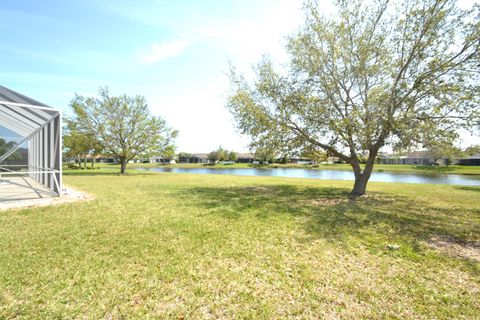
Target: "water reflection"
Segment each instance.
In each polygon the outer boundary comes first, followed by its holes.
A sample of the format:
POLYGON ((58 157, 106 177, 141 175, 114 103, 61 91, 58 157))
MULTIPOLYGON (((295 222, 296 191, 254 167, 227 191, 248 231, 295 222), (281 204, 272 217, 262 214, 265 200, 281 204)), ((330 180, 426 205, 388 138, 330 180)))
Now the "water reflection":
MULTIPOLYGON (((337 170, 319 170, 295 168, 273 168, 269 169, 249 168, 173 168, 158 167, 160 168, 148 168, 147 170, 158 172, 184 173, 207 174, 226 174, 246 176, 270 176, 294 178, 309 178, 329 180, 354 180, 353 172, 337 170)), ((383 182, 413 183, 428 184, 450 184, 474 186, 480 186, 480 177, 476 176, 448 174, 426 174, 404 173, 382 172, 374 172, 371 177, 370 181, 383 182)))

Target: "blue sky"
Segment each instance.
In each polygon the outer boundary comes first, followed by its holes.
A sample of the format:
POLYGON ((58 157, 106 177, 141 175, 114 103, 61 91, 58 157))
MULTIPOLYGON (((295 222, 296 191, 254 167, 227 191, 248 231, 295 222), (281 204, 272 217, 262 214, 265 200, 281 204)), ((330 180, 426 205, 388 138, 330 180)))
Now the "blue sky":
MULTIPOLYGON (((226 73, 230 61, 245 73, 266 53, 279 62, 286 58, 284 50, 285 36, 293 31, 302 21, 301 0, 224 0, 132 1, 72 0, 66 1, 2 0, 0 4, 0 74, 1 84, 43 102, 68 112, 68 105, 75 92, 84 95, 95 95, 100 86, 108 86, 113 94, 145 95, 153 113, 166 118, 170 125, 181 132, 177 141, 178 151, 197 152, 208 152, 219 146, 240 151, 248 151, 248 137, 242 137, 236 132, 231 118, 224 106, 229 83, 226 73)), ((479 138, 465 136, 467 146, 479 138)))
POLYGON ((2 43, 0 50, 0 76, 3 85, 68 112, 68 105, 74 94, 95 95, 100 86, 108 86, 113 94, 144 94, 154 114, 163 116, 180 134, 177 143, 179 151, 207 152, 219 146, 240 151, 248 150, 248 139, 236 133, 230 116, 224 107, 228 81, 226 74, 229 61, 246 71, 267 52, 280 60, 285 57, 283 51, 284 37, 302 22, 301 1, 274 0, 154 1, 20 1, 2 0, 0 7, 0 31, 2 43))

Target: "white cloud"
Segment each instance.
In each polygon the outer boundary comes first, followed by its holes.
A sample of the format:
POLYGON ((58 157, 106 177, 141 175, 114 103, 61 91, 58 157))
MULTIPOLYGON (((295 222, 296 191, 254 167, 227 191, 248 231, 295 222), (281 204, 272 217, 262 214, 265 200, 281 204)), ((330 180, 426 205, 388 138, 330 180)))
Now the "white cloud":
POLYGON ((247 152, 249 139, 236 132, 234 124, 229 113, 224 106, 225 98, 223 94, 226 91, 228 83, 219 82, 206 84, 200 87, 193 85, 182 88, 170 88, 163 90, 159 94, 158 90, 147 95, 150 108, 155 115, 159 115, 165 118, 168 124, 174 128, 179 130, 179 136, 176 141, 178 147, 178 151, 195 152, 209 152, 215 149, 220 145, 226 149, 233 150, 240 152, 247 152))
POLYGON ((145 63, 149 64, 154 63, 173 57, 180 55, 191 43, 191 42, 181 39, 177 39, 179 40, 174 40, 169 42, 161 43, 157 43, 151 44, 150 49, 148 53, 142 55, 141 60, 145 63))
POLYGON ((225 54, 225 61, 221 62, 226 66, 229 60, 241 71, 249 71, 251 65, 257 63, 261 59, 263 54, 266 54, 276 62, 281 63, 287 61, 287 56, 285 48, 286 41, 286 37, 296 30, 301 24, 304 18, 301 1, 283 0, 269 1, 267 5, 261 6, 257 12, 247 15, 239 15, 238 18, 231 20, 219 19, 213 19, 200 24, 192 25, 190 29, 192 36, 211 46, 212 50, 216 50, 225 54))

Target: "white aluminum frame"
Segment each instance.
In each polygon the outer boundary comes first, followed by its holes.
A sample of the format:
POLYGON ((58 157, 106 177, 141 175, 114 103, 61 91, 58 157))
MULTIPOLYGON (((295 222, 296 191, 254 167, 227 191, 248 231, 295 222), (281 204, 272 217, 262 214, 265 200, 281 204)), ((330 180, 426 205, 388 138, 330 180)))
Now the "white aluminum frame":
POLYGON ((0 124, 25 138, 13 148, 0 157, 0 177, 3 176, 13 176, 26 175, 47 188, 54 196, 62 196, 62 115, 61 111, 50 107, 21 103, 0 100, 0 124), (28 165, 24 166, 16 165, 1 165, 1 163, 17 150, 23 143, 28 143, 28 165), (12 170, 7 168, 19 168, 26 167, 27 171, 21 170, 12 170))

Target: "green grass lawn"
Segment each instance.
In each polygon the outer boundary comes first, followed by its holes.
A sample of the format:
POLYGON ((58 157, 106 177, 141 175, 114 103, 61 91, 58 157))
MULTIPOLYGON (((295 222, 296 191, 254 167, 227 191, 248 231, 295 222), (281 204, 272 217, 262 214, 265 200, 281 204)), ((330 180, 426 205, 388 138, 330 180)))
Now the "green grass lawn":
POLYGON ((95 195, 94 200, 56 206, 0 212, 0 319, 21 318, 83 318, 87 319, 152 318, 246 318, 375 319, 396 318, 425 319, 478 319, 480 314, 480 266, 477 261, 448 254, 429 247, 426 243, 433 237, 441 237, 459 246, 480 244, 480 187, 370 183, 369 195, 354 201, 347 198, 352 182, 213 175, 133 173, 123 176, 116 175, 104 168, 100 170, 68 171, 64 177, 65 183, 95 195), (400 245, 398 250, 388 249, 393 245, 400 245))
MULTIPOLYGON (((352 169, 350 165, 346 164, 332 164, 310 165, 284 164, 274 164, 264 165, 244 164, 240 163, 234 164, 219 164, 213 165, 197 164, 193 163, 189 164, 170 164, 164 165, 156 163, 138 163, 134 164, 129 164, 129 168, 150 168, 162 166, 162 167, 179 168, 195 168, 204 167, 221 169, 226 168, 302 168, 318 170, 326 169, 329 170, 342 170, 351 171, 352 169)), ((374 166, 374 171, 383 172, 381 171, 392 172, 417 173, 424 174, 431 174, 435 173, 450 174, 480 175, 480 166, 462 166, 458 165, 442 166, 412 165, 392 165, 378 164, 374 166)), ((118 165, 104 164, 99 164, 100 167, 119 167, 118 165)))

